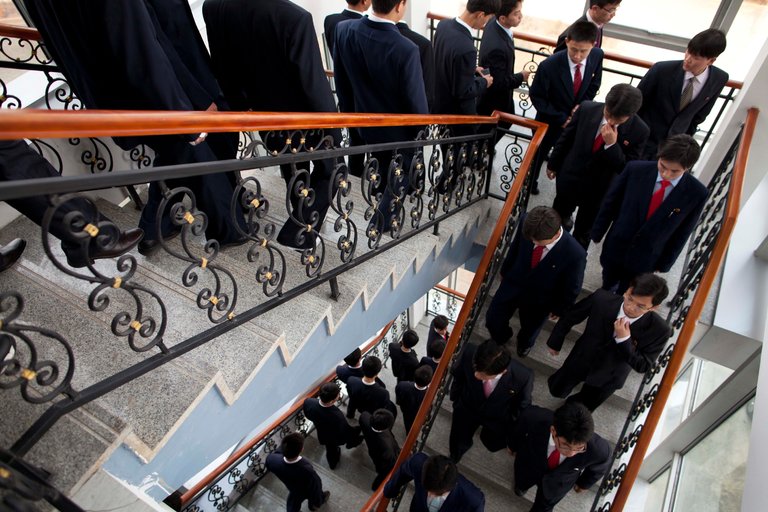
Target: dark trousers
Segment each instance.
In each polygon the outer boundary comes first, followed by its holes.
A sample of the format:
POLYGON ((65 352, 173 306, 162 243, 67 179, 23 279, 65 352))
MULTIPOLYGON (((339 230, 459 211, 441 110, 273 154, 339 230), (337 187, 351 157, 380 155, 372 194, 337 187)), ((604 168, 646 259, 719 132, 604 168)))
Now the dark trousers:
MULTIPOLYGON (((350 174, 357 177, 361 177, 363 174, 365 166, 365 153, 348 155, 348 165, 350 174)), ((362 137, 358 129, 354 128, 349 128, 349 142, 350 147, 363 146, 365 145, 365 141, 362 137)))
POLYGON ((617 294, 623 294, 629 287, 630 281, 637 275, 621 267, 615 267, 611 265, 602 265, 602 288, 617 294))
POLYGON ((562 498, 555 500, 550 499, 544 496, 540 485, 537 489, 537 491, 533 505, 529 512, 549 512, 553 511, 555 506, 562 498))
POLYGON ((453 410, 449 443, 450 458, 457 464, 463 456, 473 446, 473 437, 478 428, 482 427, 480 434, 481 441, 486 448, 492 452, 498 451, 506 447, 506 436, 504 432, 495 429, 484 424, 483 418, 478 416, 475 412, 462 405, 460 401, 456 401, 453 405, 453 410))
POLYGON ((526 302, 525 298, 513 293, 508 293, 503 280, 500 286, 493 298, 486 315, 486 325, 493 340, 500 344, 506 344, 513 335, 513 330, 508 323, 517 309, 521 327, 517 337, 517 350, 520 352, 534 345, 544 323, 548 317, 549 311, 545 306, 526 302))
POLYGON ((331 469, 335 468, 340 460, 341 450, 339 445, 324 445, 326 449, 326 459, 331 469))
POLYGON ((589 374, 588 368, 576 368, 566 360, 562 367, 549 377, 548 384, 551 395, 558 398, 564 398, 568 397, 568 401, 574 401, 579 402, 586 406, 592 412, 619 388, 611 385, 596 387, 584 383, 580 392, 570 396, 574 388, 580 383, 584 382, 589 374))
POLYGON ((541 168, 550 151, 557 141, 563 131, 562 127, 549 124, 548 130, 544 136, 535 157, 530 172, 533 174, 532 183, 538 183, 541 168))

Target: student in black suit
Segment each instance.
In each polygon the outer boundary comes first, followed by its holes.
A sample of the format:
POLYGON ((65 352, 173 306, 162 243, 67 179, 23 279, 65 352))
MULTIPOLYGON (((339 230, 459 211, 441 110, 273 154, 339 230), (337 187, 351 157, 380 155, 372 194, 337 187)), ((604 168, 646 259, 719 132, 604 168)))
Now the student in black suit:
POLYGON ((326 458, 331 469, 335 469, 340 459, 340 446, 345 444, 348 449, 359 445, 362 441, 360 427, 352 427, 347 421, 340 409, 335 405, 340 395, 340 388, 336 383, 330 382, 321 386, 318 398, 306 398, 303 404, 303 410, 305 417, 313 423, 317 431, 318 440, 326 449, 326 458))
MULTIPOLYGON (((143 237, 143 231, 137 228, 112 234, 107 230, 102 231, 102 237, 107 233, 106 238, 85 236, 85 232, 77 233, 77 229, 68 229, 64 219, 67 214, 77 211, 82 215, 82 229, 87 223, 98 227, 101 221, 115 224, 110 219, 95 211, 88 201, 77 198, 67 201, 57 209, 50 223, 50 234, 58 238, 69 266, 80 269, 96 259, 113 258, 126 253, 135 247, 143 237)), ((60 175, 49 162, 22 140, 12 141, 0 141, 0 182, 39 178, 59 177, 60 175)), ((47 197, 43 195, 24 198, 8 200, 7 203, 39 226, 42 226, 45 214, 50 205, 47 197)), ((26 245, 23 239, 15 239, 0 250, 0 271, 7 269, 19 259, 26 245)))
POLYGON ((446 346, 446 342, 441 338, 437 337, 430 341, 427 348, 427 355, 420 359, 419 366, 427 366, 431 368, 433 372, 436 372, 446 346))
POLYGON ((450 391, 450 397, 453 402, 453 411, 449 445, 451 459, 457 463, 473 443, 473 436, 478 427, 482 427, 480 439, 489 451, 498 451, 506 446, 508 433, 520 411, 530 405, 533 382, 533 372, 518 362, 513 360, 507 350, 492 340, 487 340, 479 345, 467 344, 452 371, 454 378, 450 391))
POLYGON ((397 27, 401 34, 416 45, 419 50, 421 65, 428 107, 430 112, 434 103, 435 71, 434 53, 431 41, 422 35, 414 31, 404 22, 401 21, 397 23, 397 27))
POLYGON ((326 16, 324 23, 324 37, 330 55, 333 55, 335 32, 336 26, 341 22, 348 20, 354 20, 362 18, 365 13, 371 5, 371 0, 346 0, 347 6, 343 11, 326 16))
MULTIPOLYGON (((329 55, 333 58, 333 53, 335 33, 335 29, 338 23, 349 20, 361 19, 371 5, 371 0, 347 0, 347 7, 339 13, 335 13, 327 16, 324 21, 324 39, 326 43, 329 55)), ((362 175, 365 163, 365 154, 348 155, 349 168, 350 174, 360 177, 362 175)), ((355 128, 348 128, 350 147, 366 145, 360 133, 359 129, 355 128)))
POLYGON ((517 355, 522 358, 529 354, 543 325, 547 318, 557 319, 572 305, 581 289, 586 263, 586 252, 571 235, 561 227, 561 218, 553 208, 538 206, 521 218, 521 227, 517 232, 500 271, 502 280, 487 311, 486 325, 493 340, 501 344, 507 343, 514 333, 508 323, 515 311, 519 311, 521 328, 517 337, 517 355))
POLYGON ((431 321, 427 340, 429 345, 434 339, 439 339, 447 343, 449 335, 448 329, 449 325, 449 319, 444 315, 438 315, 431 321))
POLYGON ((419 359, 413 347, 418 343, 419 339, 418 334, 414 331, 409 329, 403 335, 400 342, 391 342, 388 347, 393 375, 397 378, 397 382, 408 381, 413 381, 414 373, 419 364, 419 359))
POLYGON ((570 397, 569 401, 580 402, 593 411, 623 385, 632 369, 643 374, 651 368, 672 334, 672 329, 655 311, 669 293, 664 279, 654 274, 641 274, 631 281, 629 289, 621 296, 602 290, 598 290, 573 306, 557 323, 547 343, 552 355, 558 355, 566 336, 573 326, 587 319, 586 326, 562 366, 548 380, 549 388, 552 395, 559 398, 566 398, 577 384, 584 382, 580 392, 570 397))
POLYGON ((648 137, 649 128, 636 114, 642 103, 642 95, 638 89, 627 84, 616 84, 607 94, 605 103, 588 101, 582 102, 555 145, 547 165, 547 176, 551 179, 557 178, 556 185, 557 194, 552 207, 557 210, 563 220, 563 227, 569 232, 574 226, 571 216, 578 206, 578 213, 573 233, 575 238, 587 250, 589 243, 589 234, 605 194, 613 178, 623 170, 627 162, 639 159, 648 137))
POLYGON ((348 410, 347 417, 354 417, 356 410, 363 411, 372 412, 380 408, 385 408, 391 411, 396 416, 397 410, 394 404, 390 401, 390 396, 383 382, 378 379, 378 375, 382 368, 381 360, 375 356, 366 356, 362 364, 362 369, 364 375, 362 379, 354 376, 350 376, 347 382, 347 389, 349 397, 348 410))
POLYGON ((361 358, 362 360, 362 354, 360 348, 357 348, 343 359, 345 364, 336 366, 336 374, 340 381, 346 384, 350 376, 355 376, 362 379, 363 375, 361 358))
POLYGON ((680 134, 694 135, 699 124, 707 118, 729 78, 728 73, 712 65, 716 59, 726 48, 726 36, 722 31, 715 29, 707 29, 693 37, 688 44, 683 61, 660 61, 651 67, 637 86, 643 94, 643 107, 638 113, 650 127, 651 133, 644 152, 644 159, 655 159, 657 146, 671 135, 680 134))
POLYGON ((384 489, 384 496, 390 499, 396 497, 404 486, 413 481, 415 487, 409 510, 413 512, 428 512, 438 510, 460 512, 483 512, 485 504, 484 496, 481 490, 463 476, 459 474, 455 464, 447 457, 440 455, 427 456, 423 451, 413 455, 402 464, 387 483, 384 489))
POLYGON ((287 512, 300 512, 304 500, 308 500, 309 510, 313 511, 321 508, 329 500, 330 492, 322 490, 322 482, 310 462, 301 456, 304 444, 304 437, 302 433, 297 432, 288 435, 283 438, 280 449, 268 455, 265 464, 267 470, 271 472, 286 485, 289 491, 287 499, 287 512))
POLYGON ((601 84, 603 52, 594 46, 597 30, 594 24, 584 21, 578 21, 569 27, 566 39, 567 51, 556 53, 546 59, 539 65, 530 88, 530 96, 536 110, 536 120, 547 123, 549 127, 535 157, 532 168, 533 178, 531 193, 538 194, 538 178, 541 167, 550 150, 557 141, 575 106, 586 100, 593 100, 601 84))
MULTIPOLYGON (((189 3, 183 0, 139 0, 128 2, 95 2, 88 5, 52 0, 28 0, 25 5, 33 22, 45 41, 46 52, 50 53, 76 95, 87 109, 210 111, 229 109, 212 72, 206 49, 195 26, 189 3)), ((140 144, 146 144, 155 152, 154 167, 236 158, 237 134, 185 134, 180 135, 114 137, 114 142, 124 150, 129 150, 140 144)), ((237 245, 247 240, 238 232, 229 209, 235 180, 232 172, 165 181, 168 188, 187 187, 194 193, 197 208, 206 213, 208 222, 205 235, 223 245, 237 245)), ((163 198, 159 182, 150 183, 147 201, 138 224, 145 234, 138 247, 140 253, 149 256, 161 248, 160 237, 168 239, 178 234, 180 227, 172 222, 168 210, 161 213, 161 233, 157 232, 158 209, 163 198)), ((242 215, 236 221, 245 228, 242 215)))
MULTIPOLYGON (((482 29, 499 8, 501 0, 468 0, 465 9, 459 17, 440 21, 434 34, 434 48, 436 72, 434 114, 477 115, 477 101, 485 90, 493 84, 493 78, 490 73, 477 65, 477 53, 472 36, 473 31, 482 29)), ((452 192, 462 169, 458 169, 460 146, 442 145, 441 149, 443 156, 443 170, 436 186, 440 193, 452 192)), ((463 136, 476 134, 475 125, 451 125, 450 130, 452 136, 463 136)), ((473 163, 471 156, 466 161, 466 165, 471 167, 473 163)))
POLYGON ((521 497, 531 486, 537 485, 537 492, 531 512, 550 512, 572 488, 577 493, 585 491, 597 482, 610 467, 611 447, 608 442, 594 432, 594 422, 589 410, 579 403, 566 403, 554 412, 540 407, 530 407, 522 412, 515 427, 509 448, 515 454, 514 471, 514 493, 521 497))
POLYGON ((682 134, 670 137, 659 147, 658 162, 638 161, 628 163, 623 172, 614 179, 600 209, 591 232, 592 241, 599 242, 605 234, 600 261, 603 268, 603 288, 621 293, 626 289, 631 278, 643 272, 668 272, 685 246, 705 205, 708 194, 707 188, 688 172, 698 159, 700 152, 699 146, 691 136, 682 134))
POLYGON ((387 409, 378 409, 372 413, 363 411, 359 420, 368 450, 369 455, 373 463, 377 474, 371 486, 374 491, 379 487, 394 466, 400 452, 400 447, 391 430, 394 424, 395 416, 387 409))
POLYGON ((414 381, 407 381, 399 382, 395 389, 396 403, 399 405, 402 412, 406 436, 410 430, 420 406, 428 389, 433 373, 431 366, 425 365, 418 368, 415 372, 414 381))
MULTIPOLYGON (((429 113, 418 47, 400 34, 396 25, 405 14, 405 2, 396 0, 375 0, 372 4, 373 13, 365 18, 342 23, 336 27, 334 50, 335 79, 340 111, 345 112, 423 114, 429 113)), ((378 160, 380 176, 372 190, 380 198, 366 231, 369 240, 379 240, 383 232, 391 232, 396 238, 403 226, 398 222, 398 210, 402 208, 414 150, 397 150, 403 161, 398 166, 392 151, 377 152, 371 155, 378 160), (397 175, 397 167, 406 171, 397 175)), ((360 130, 363 140, 368 144, 414 140, 421 128, 414 126, 365 128, 360 130)))
MULTIPOLYGON (((338 112, 325 72, 311 14, 290 0, 204 0, 203 11, 214 71, 232 108, 239 111, 304 112, 338 112)), ((335 193, 333 175, 335 163, 332 159, 314 160, 311 174, 309 162, 280 165, 281 172, 290 193, 291 215, 277 235, 276 241, 284 246, 305 251, 313 251, 319 240, 319 230, 335 193), (305 196, 295 190, 296 180, 308 181, 312 192, 305 196)), ((300 146, 318 148, 324 136, 331 136, 335 145, 342 143, 340 129, 308 131, 305 136, 292 138, 284 131, 261 132, 261 137, 269 152, 290 152, 292 148, 286 148, 286 138, 291 139, 290 145, 298 152, 300 146)))
MULTIPOLYGON (((621 4, 621 0, 590 0, 590 6, 584 15, 576 21, 587 21, 592 23, 598 28, 597 36, 595 42, 595 47, 602 48, 603 34, 604 26, 612 20, 621 4)), ((567 33, 567 29, 559 35, 554 52, 558 52, 566 48, 565 40, 567 33)))
MULTIPOLYGON (((515 55, 515 49, 512 29, 518 26, 522 20, 522 0, 502 0, 501 7, 495 18, 491 19, 485 27, 480 45, 479 60, 479 66, 490 70, 490 74, 493 78, 493 85, 487 88, 480 98, 477 109, 478 113, 482 115, 490 115, 495 110, 515 114, 513 96, 514 90, 527 81, 530 71, 524 70, 518 73, 514 73, 515 55)), ((510 123, 499 121, 498 128, 509 128, 510 123)), ((504 134, 496 129, 496 136, 495 143, 499 141, 504 134)))

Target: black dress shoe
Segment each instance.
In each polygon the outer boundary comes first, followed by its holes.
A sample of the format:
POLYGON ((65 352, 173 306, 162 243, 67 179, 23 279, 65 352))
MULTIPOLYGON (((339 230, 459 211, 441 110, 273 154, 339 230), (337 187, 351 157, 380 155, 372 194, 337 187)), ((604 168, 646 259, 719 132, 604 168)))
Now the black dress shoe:
MULTIPOLYGON (((148 239, 144 238, 138 245, 138 252, 144 256, 150 256, 156 252, 161 246, 161 243, 159 239, 148 239)), ((171 232, 170 234, 164 236, 164 240, 167 242, 177 237, 180 234, 181 230, 180 228, 179 230, 171 232)))
POLYGON ((540 192, 537 181, 532 184, 531 190, 531 194, 534 195, 538 195, 540 192))
POLYGON ((17 262, 21 256, 26 246, 25 240, 17 238, 11 241, 11 242, 0 248, 0 272, 7 270, 17 262))
POLYGON ((523 349, 518 348, 517 350, 517 354, 520 358, 524 358, 528 356, 532 349, 532 347, 527 347, 523 349))
POLYGON ((330 496, 330 491, 324 491, 323 495, 323 499, 322 503, 318 506, 309 506, 309 510, 311 511, 315 511, 320 509, 321 508, 327 503, 330 496))
POLYGON ((232 240, 220 243, 220 249, 239 246, 244 244, 248 242, 249 238, 245 236, 242 236, 242 237, 232 240))
POLYGON ((131 250, 139 244, 145 232, 139 228, 134 228, 121 233, 118 239, 112 247, 100 248, 96 248, 89 254, 84 254, 80 251, 75 251, 65 252, 68 265, 73 268, 81 268, 94 263, 94 260, 112 258, 121 256, 131 250))
POLYGON ((524 495, 527 490, 528 489, 521 489, 517 487, 514 488, 514 493, 515 495, 520 497, 524 496, 524 495))

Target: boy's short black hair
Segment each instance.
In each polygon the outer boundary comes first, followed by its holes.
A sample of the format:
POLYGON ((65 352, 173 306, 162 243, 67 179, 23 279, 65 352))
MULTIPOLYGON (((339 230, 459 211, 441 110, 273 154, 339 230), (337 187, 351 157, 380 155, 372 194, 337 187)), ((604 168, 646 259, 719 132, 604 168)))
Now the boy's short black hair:
POLYGON ((557 211, 550 207, 544 206, 538 206, 528 212, 522 226, 522 234, 524 238, 530 241, 539 241, 548 240, 554 237, 558 232, 561 226, 561 218, 557 211))
POLYGON ((372 378, 376 377, 380 372, 382 368, 382 363, 380 359, 376 356, 371 355, 364 358, 362 365, 362 370, 365 377, 372 378))
POLYGON ((605 6, 609 5, 620 4, 622 0, 590 0, 590 7, 596 6, 604 8, 605 6))
POLYGON ((605 107, 610 115, 614 117, 619 117, 632 116, 637 113, 642 105, 643 96, 640 90, 631 85, 622 83, 614 85, 609 91, 606 96, 605 107))
POLYGON ((658 159, 677 163, 687 170, 692 168, 698 160, 701 150, 699 145, 692 136, 685 134, 673 135, 661 142, 658 149, 657 156, 658 159))
POLYGON ((433 327, 440 330, 445 329, 449 326, 449 320, 447 316, 443 315, 436 315, 432 322, 433 327))
POLYGON ((594 422, 589 409, 579 402, 567 402, 555 411, 553 423, 557 436, 563 438, 570 444, 577 444, 589 442, 594 432, 594 422))
POLYGON ((422 470, 422 485, 427 492, 433 493, 439 495, 451 491, 456 485, 458 478, 458 472, 455 464, 447 457, 443 455, 435 455, 428 458, 424 463, 422 470))
POLYGON ((362 356, 361 349, 357 348, 344 358, 344 362, 350 366, 357 366, 359 363, 362 356))
POLYGON ((629 287, 632 288, 632 295, 652 298, 652 304, 656 306, 662 303, 670 293, 665 279, 653 273, 646 273, 637 276, 630 281, 629 287))
POLYGON ((509 16, 512 11, 516 8, 518 4, 524 0, 501 0, 500 8, 496 13, 497 17, 500 16, 509 16))
POLYGON ((305 436, 300 432, 295 432, 285 436, 281 442, 281 452, 286 459, 291 460, 297 458, 302 453, 303 449, 305 436))
POLYGON ((390 13, 401 0, 372 0, 372 9, 374 13, 386 14, 390 13))
POLYGON ((412 348, 417 344, 419 340, 419 336, 414 330, 409 329, 404 332, 401 342, 402 345, 408 348, 412 348))
POLYGON ((447 344, 442 340, 438 339, 434 339, 428 344, 427 351, 427 356, 435 359, 439 359, 441 358, 447 344))
POLYGON ((501 0, 468 0, 466 6, 466 10, 471 13, 479 12, 483 12, 487 14, 494 14, 498 12, 501 4, 501 0))
POLYGON ((388 409, 380 408, 373 412, 371 416, 370 426, 374 429, 380 431, 389 430, 393 426, 395 419, 393 414, 388 409))
POLYGON ((321 386, 320 391, 318 396, 321 401, 325 403, 329 403, 336 399, 339 396, 340 390, 339 386, 334 382, 327 382, 321 386))
POLYGON ((504 347, 498 344, 494 340, 490 339, 480 344, 477 348, 473 357, 473 365, 474 371, 484 373, 490 376, 498 375, 505 371, 511 362, 511 355, 504 347))
POLYGON ((688 53, 701 57, 708 58, 716 58, 725 51, 727 42, 725 33, 718 29, 710 28, 695 35, 689 42, 687 46, 688 53))
POLYGON ((433 370, 431 366, 425 364, 417 368, 414 373, 414 381, 418 386, 423 387, 428 385, 431 381, 433 374, 433 370))
POLYGON ((574 22, 567 30, 566 35, 566 41, 581 42, 588 42, 594 44, 597 38, 598 30, 596 26, 591 22, 582 20, 574 22))

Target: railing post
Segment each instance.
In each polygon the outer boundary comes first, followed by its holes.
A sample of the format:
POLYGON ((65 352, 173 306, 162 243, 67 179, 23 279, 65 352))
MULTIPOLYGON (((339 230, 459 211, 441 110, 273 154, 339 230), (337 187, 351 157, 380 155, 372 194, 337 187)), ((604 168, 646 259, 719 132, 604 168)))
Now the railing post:
POLYGON ((338 283, 337 277, 332 277, 329 281, 331 292, 330 297, 337 302, 340 296, 340 291, 338 283))

